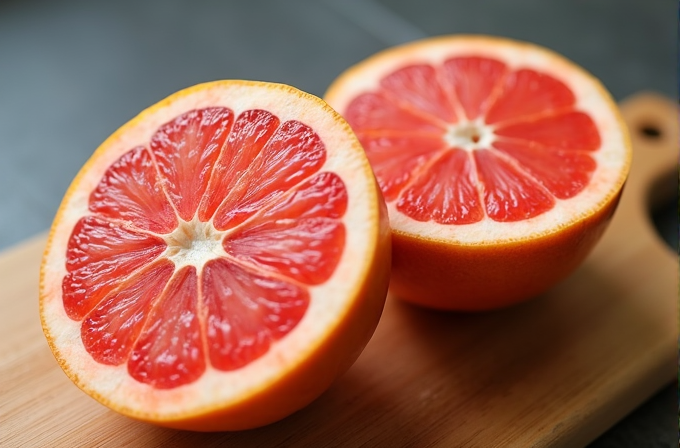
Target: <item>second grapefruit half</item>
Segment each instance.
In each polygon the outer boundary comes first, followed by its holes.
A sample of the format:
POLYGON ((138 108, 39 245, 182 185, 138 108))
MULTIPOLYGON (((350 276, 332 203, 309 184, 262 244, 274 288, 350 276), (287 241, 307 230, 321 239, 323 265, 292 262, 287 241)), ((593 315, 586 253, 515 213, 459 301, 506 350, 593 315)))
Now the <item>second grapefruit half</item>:
POLYGON ((485 36, 445 36, 415 42, 383 51, 347 70, 329 88, 324 98, 346 118, 364 146, 387 202, 394 243, 391 289, 401 299, 439 309, 482 310, 506 306, 532 298, 566 277, 581 263, 600 238, 614 212, 630 166, 631 151, 626 128, 610 95, 594 77, 555 52, 532 44, 485 36))

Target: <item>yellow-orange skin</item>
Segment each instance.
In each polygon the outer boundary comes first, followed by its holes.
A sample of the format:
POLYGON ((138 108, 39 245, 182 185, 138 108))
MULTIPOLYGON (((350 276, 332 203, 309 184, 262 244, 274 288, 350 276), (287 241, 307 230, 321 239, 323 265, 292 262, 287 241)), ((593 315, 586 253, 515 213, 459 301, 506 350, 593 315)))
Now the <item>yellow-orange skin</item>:
POLYGON ((565 278, 579 266, 602 236, 613 215, 621 195, 621 190, 599 210, 590 216, 554 233, 506 244, 466 245, 442 241, 435 241, 393 230, 393 250, 391 292, 400 299, 422 306, 444 310, 479 311, 496 309, 513 305, 537 296, 565 278))

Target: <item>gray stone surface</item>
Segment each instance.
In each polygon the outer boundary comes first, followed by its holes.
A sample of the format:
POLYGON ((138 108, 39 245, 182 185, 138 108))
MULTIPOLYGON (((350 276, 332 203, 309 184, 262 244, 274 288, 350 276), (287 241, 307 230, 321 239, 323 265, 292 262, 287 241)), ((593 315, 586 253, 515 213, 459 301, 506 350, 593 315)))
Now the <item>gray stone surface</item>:
MULTIPOLYGON (((196 83, 223 78, 243 78, 284 82, 320 96, 332 80, 346 67, 383 48, 425 36, 455 33, 486 33, 527 40, 556 49, 598 76, 618 100, 641 90, 654 90, 676 98, 677 3, 670 0, 418 0, 288 0, 228 1, 154 0, 146 1, 0 0, 0 246, 1 250, 47 228, 71 179, 101 141, 140 110, 177 90, 196 83)), ((672 447, 677 441, 677 388, 672 384, 592 444, 591 448, 628 447, 672 447)), ((671 203, 661 217, 668 239, 677 246, 677 209, 671 203)))

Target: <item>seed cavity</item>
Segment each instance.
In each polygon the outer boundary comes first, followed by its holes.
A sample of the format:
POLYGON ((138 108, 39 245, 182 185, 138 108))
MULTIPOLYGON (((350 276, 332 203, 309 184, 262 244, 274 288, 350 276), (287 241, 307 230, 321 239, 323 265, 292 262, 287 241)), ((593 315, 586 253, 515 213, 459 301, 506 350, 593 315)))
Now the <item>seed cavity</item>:
POLYGON ((171 233, 163 236, 167 246, 164 255, 174 263, 177 269, 189 265, 195 266, 199 271, 209 261, 227 255, 222 246, 222 241, 226 232, 216 230, 211 222, 202 222, 196 216, 190 221, 186 221, 180 220, 178 227, 171 233))
POLYGON ((455 147, 470 151, 481 148, 488 148, 493 141, 493 131, 491 127, 480 121, 467 121, 450 125, 444 137, 447 144, 452 147, 455 147))

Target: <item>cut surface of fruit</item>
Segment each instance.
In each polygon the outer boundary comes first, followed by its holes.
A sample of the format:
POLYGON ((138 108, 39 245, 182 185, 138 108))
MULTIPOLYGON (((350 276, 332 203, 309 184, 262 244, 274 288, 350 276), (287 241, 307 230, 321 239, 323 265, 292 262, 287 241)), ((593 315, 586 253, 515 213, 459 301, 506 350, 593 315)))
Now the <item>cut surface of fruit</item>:
POLYGON ((508 305, 535 296, 566 276, 580 263, 603 232, 615 208, 630 166, 631 152, 626 129, 611 98, 598 81, 577 66, 549 50, 530 44, 495 37, 462 35, 432 38, 385 50, 345 71, 329 88, 324 98, 347 119, 364 147, 387 201, 394 242, 392 289, 399 297, 424 305, 452 309, 485 309, 508 305))
POLYGON ((375 329, 384 303, 389 279, 391 239, 384 201, 362 148, 346 122, 322 100, 285 85, 243 81, 219 81, 188 88, 145 110, 102 144, 73 181, 54 220, 41 268, 40 309, 44 333, 61 367, 80 388, 109 407, 133 418, 179 428, 202 430, 235 430, 260 426, 284 417, 311 402, 354 362, 375 329))

